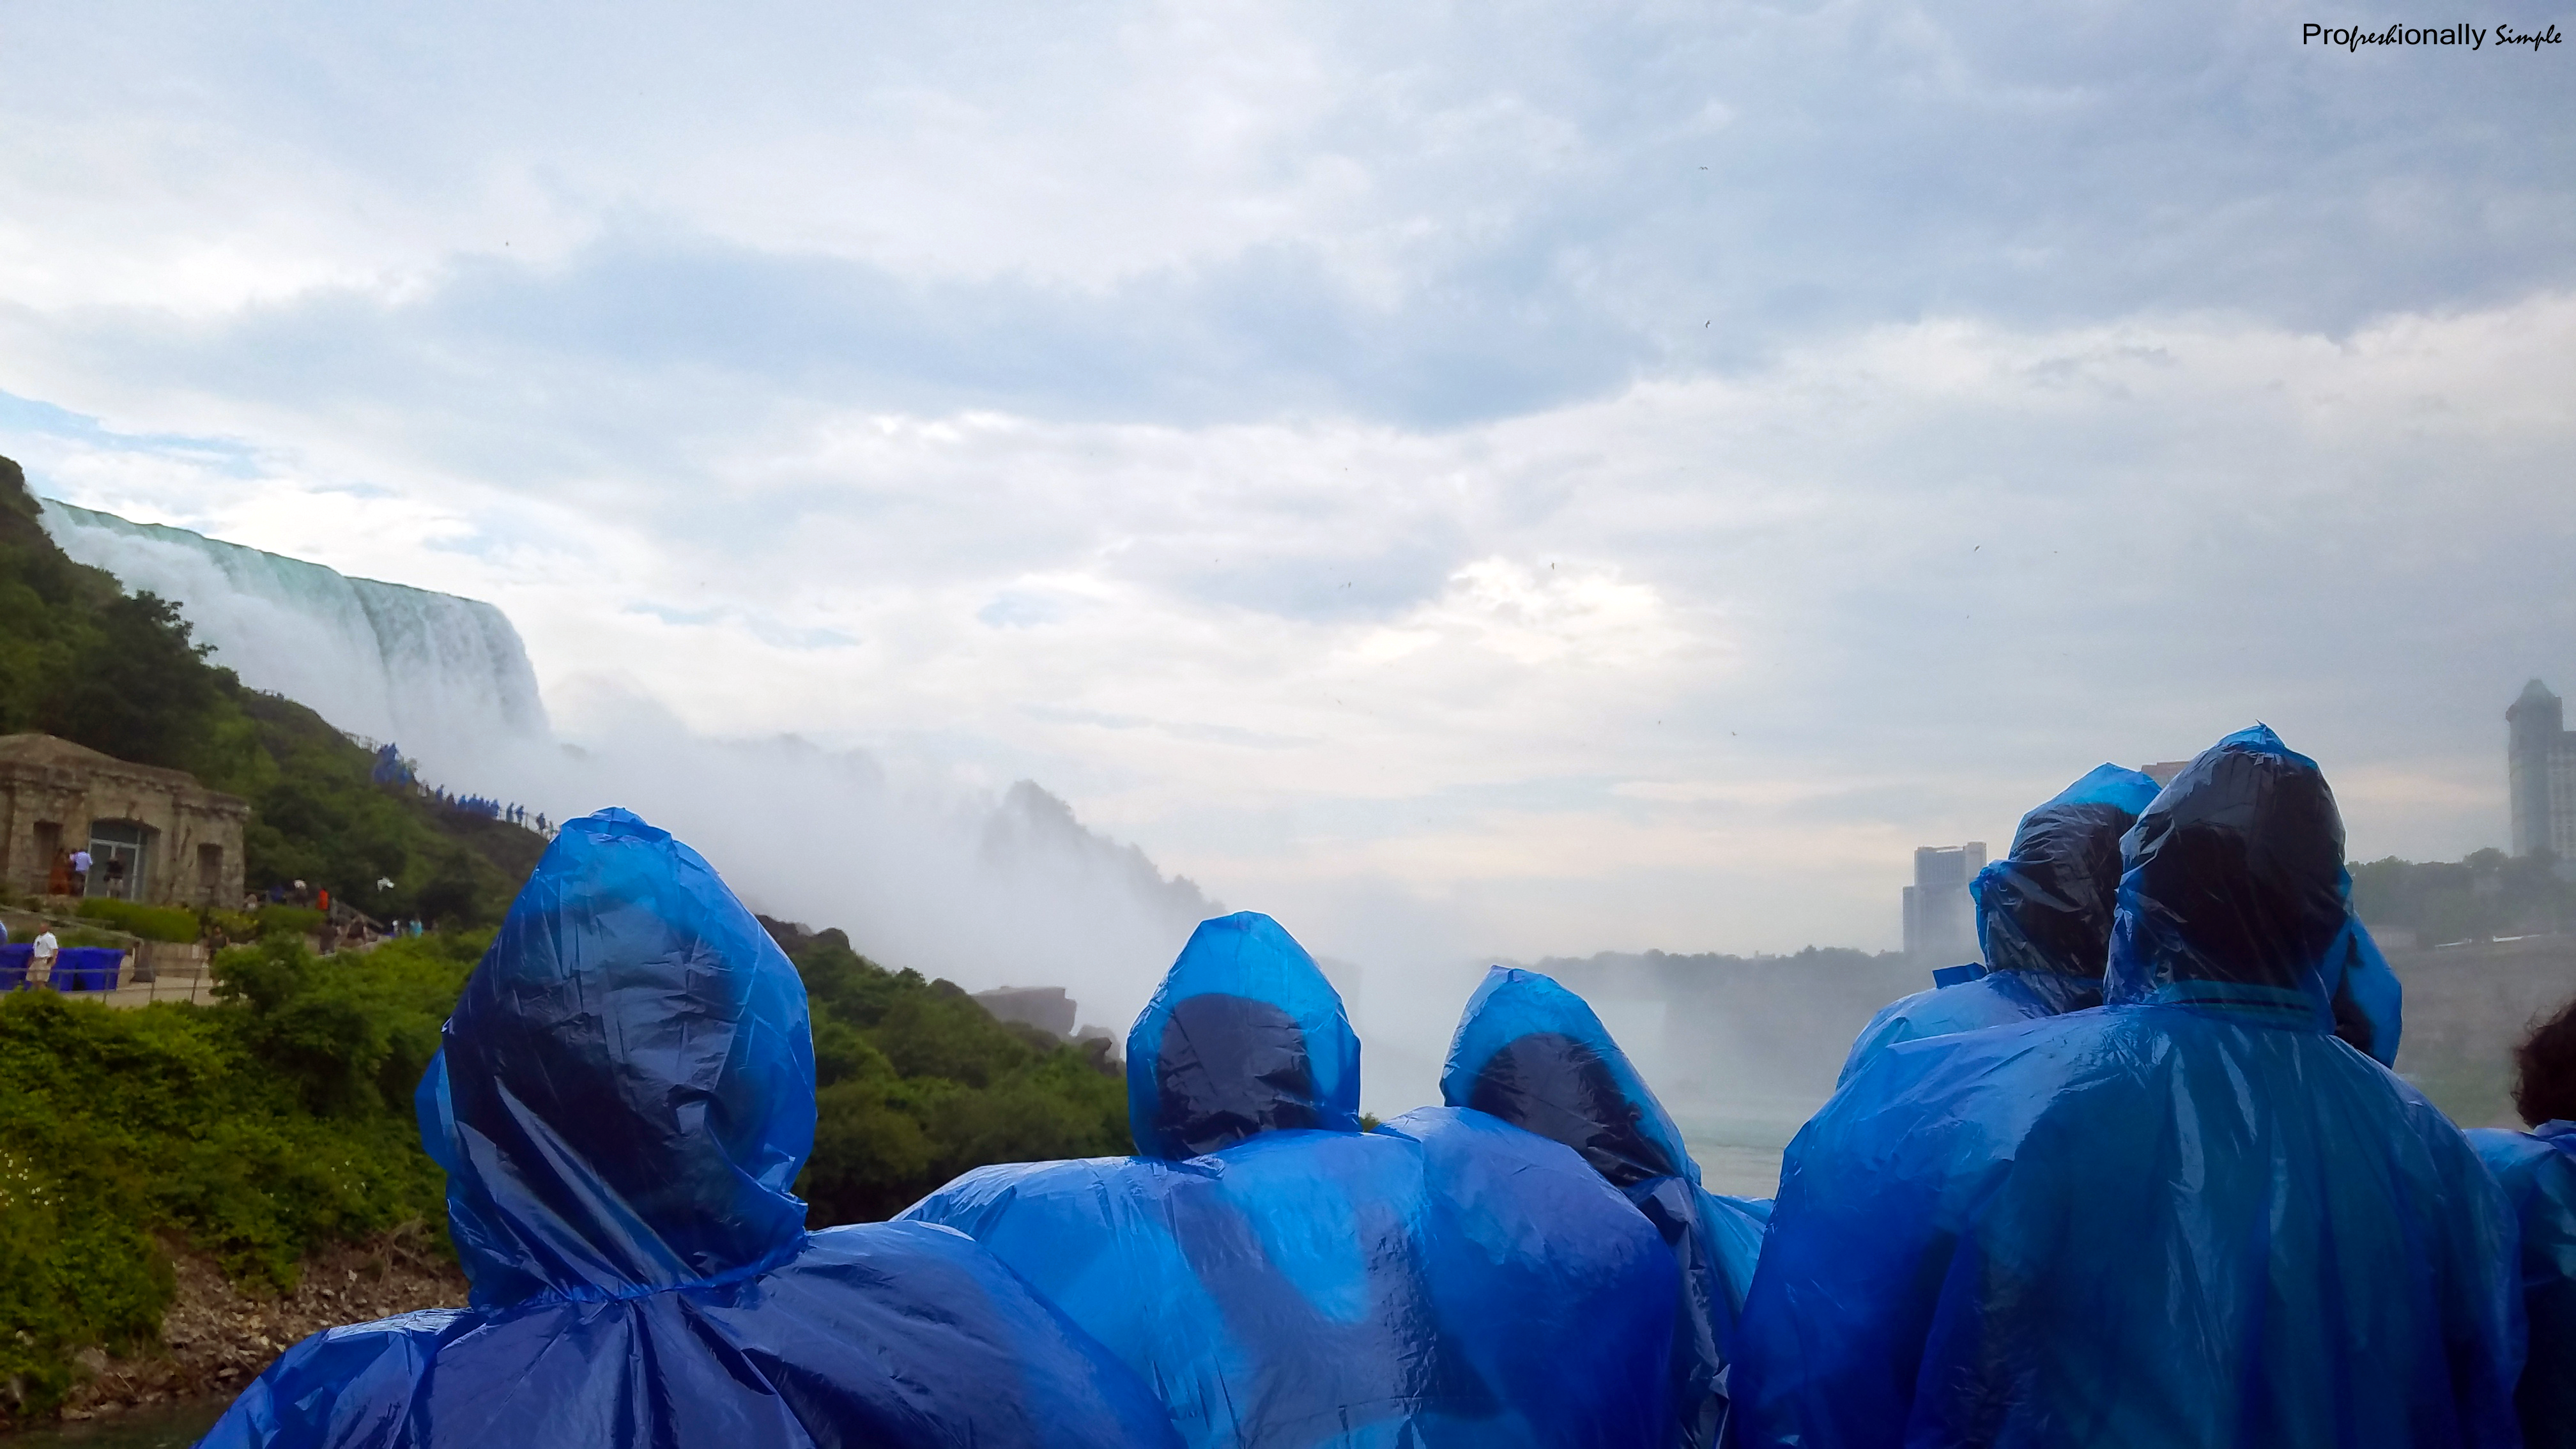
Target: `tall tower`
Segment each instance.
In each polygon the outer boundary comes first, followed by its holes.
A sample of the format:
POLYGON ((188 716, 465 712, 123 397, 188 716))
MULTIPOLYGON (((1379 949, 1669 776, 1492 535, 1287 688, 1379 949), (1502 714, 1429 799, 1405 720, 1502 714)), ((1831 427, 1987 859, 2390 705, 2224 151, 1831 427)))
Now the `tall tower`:
POLYGON ((1979 954, 1969 882, 1985 864, 1985 843, 1971 841, 1963 846, 1917 848, 1914 854, 1915 883, 1903 890, 1905 954, 1918 959, 1951 963, 1977 959, 1979 954))
POLYGON ((2565 772, 2557 758, 2566 754, 2563 702, 2538 679, 2532 679, 2506 712, 2508 727, 2508 783, 2511 813, 2511 853, 2519 857, 2543 848, 2556 849, 2576 822, 2556 820, 2552 774, 2565 772))

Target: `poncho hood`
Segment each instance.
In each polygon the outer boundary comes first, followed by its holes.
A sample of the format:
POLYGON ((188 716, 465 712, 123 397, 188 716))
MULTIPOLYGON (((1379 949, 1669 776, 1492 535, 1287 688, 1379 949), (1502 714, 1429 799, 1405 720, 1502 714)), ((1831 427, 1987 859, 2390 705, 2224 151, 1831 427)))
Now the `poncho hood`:
POLYGON ((1292 1129, 1358 1131, 1359 1045, 1338 995, 1308 953, 1272 918, 1252 911, 1200 923, 1127 1038, 1130 1123, 1137 1152, 1148 1157, 1182 1159, 1215 1152, 1263 1132, 1292 1129))
POLYGON ((2349 957, 2343 826, 2332 792, 2314 761, 2289 749, 2270 728, 2258 725, 2229 736, 2200 755, 2154 799, 2126 839, 2106 991, 2107 1002, 2186 998, 2305 1005, 2326 1029, 2333 1024, 2332 1002, 2349 957))
POLYGON ((450 1230, 479 1308, 551 1296, 576 1299, 612 1298, 751 1275, 793 1254, 802 1241, 805 1207, 790 1189, 811 1148, 815 1124, 811 1040, 802 982, 781 951, 697 852, 622 809, 567 822, 516 899, 443 1032, 443 1051, 418 1093, 424 1142, 449 1173, 450 1230))
POLYGON ((1989 970, 2047 973, 2099 981, 2104 972, 2122 869, 2121 840, 2160 790, 2144 773, 2105 763, 2022 817, 2008 857, 1988 864, 1971 883, 1983 960, 1989 970))
POLYGON ((1700 1175, 1673 1121, 1585 1001, 1543 974, 1495 965, 1470 1000, 1451 1044, 1440 1082, 1447 1104, 1477 1109, 1573 1148, 1610 1182, 1624 1189, 1656 1177, 1683 1177, 1696 1184, 1700 1175))

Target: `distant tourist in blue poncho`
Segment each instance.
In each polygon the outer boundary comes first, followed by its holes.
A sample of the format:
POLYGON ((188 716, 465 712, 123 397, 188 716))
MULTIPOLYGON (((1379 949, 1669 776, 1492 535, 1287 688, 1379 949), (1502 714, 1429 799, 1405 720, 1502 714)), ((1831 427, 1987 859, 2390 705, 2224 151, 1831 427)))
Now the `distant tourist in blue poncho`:
POLYGON ((1367 1133, 1358 1129, 1359 1049, 1338 997, 1304 950, 1269 917, 1247 912, 1201 924, 1128 1037, 1130 1112, 1138 1157, 989 1167, 965 1175, 903 1215, 962 1228, 1010 1263, 1157 1388, 1191 1446, 1295 1449, 1299 1446, 1660 1446, 1667 1442, 1666 1367, 1676 1303, 1672 1258, 1647 1222, 1573 1151, 1470 1110, 1423 1108, 1367 1133))
POLYGON ((1491 1115, 1573 1149, 1642 1211, 1674 1253, 1681 1285, 1673 1350, 1674 1418, 1670 1442, 1696 1449, 1718 1443, 1726 1412, 1726 1369, 1739 1313, 1752 1277, 1771 1204, 1708 1193, 1672 1119, 1584 1000, 1545 975, 1499 966, 1492 968, 1466 1008, 1443 1068, 1443 1102, 1491 1115))
POLYGON ((813 1067, 804 993, 794 969, 696 852, 621 810, 569 823, 548 850, 465 989, 420 1100, 425 1143, 448 1171, 451 1233, 472 1286, 470 1309, 429 1311, 327 1331, 296 1346, 252 1384, 203 1442, 208 1446, 419 1446, 423 1449, 768 1449, 795 1446, 1116 1446, 1171 1444, 1170 1427, 1145 1386, 970 1239, 923 1225, 866 1225, 806 1233, 804 1205, 788 1191, 809 1150, 814 1126, 813 1067))
POLYGON ((2103 1008, 1890 1046, 1855 1074, 1793 1142, 1732 1366, 1738 1443, 1748 1446, 2004 1445, 2104 1449, 2509 1445, 2518 1441, 2512 1397, 2521 1348, 2509 1205, 2462 1135, 2414 1089, 2332 1033, 2335 957, 2351 950, 2340 816, 2318 768, 2259 726, 2204 752, 2150 806, 2128 838, 2103 1008))
POLYGON ((2147 774, 2105 763, 2021 818, 2009 855, 1986 866, 1971 882, 1983 968, 1959 968, 1970 978, 1905 997, 1878 1012, 1852 1046, 1839 1080, 1847 1081, 1880 1050, 1897 1042, 1972 1030, 2100 1005, 2121 863, 2120 840, 2160 789, 2147 774))
POLYGON ((2517 1402, 2529 1449, 2576 1449, 2576 1002, 2539 1027, 2517 1052, 2516 1107, 2532 1133, 2484 1129, 2470 1131, 2469 1138, 2512 1202, 2521 1226, 2520 1269, 2528 1327, 2528 1353, 2517 1392, 2517 1402))

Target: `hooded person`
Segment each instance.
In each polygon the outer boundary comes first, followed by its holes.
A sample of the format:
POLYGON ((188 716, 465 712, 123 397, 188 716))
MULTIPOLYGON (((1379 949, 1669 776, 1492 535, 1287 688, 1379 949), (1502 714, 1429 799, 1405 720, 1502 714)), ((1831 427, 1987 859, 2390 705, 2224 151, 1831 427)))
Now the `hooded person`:
POLYGON ((1879 1011, 1854 1041, 1838 1080, 1847 1081, 1879 1051, 1897 1042, 1972 1030, 2099 1006, 2121 868, 2120 840, 2160 789, 2146 774, 2105 762, 2021 818, 2008 857, 1988 863, 1970 883, 1983 964, 1937 971, 1935 988, 1902 998, 1879 1011))
POLYGON ((202 1442, 206 1446, 456 1447, 653 1446, 1117 1446, 1174 1442, 1150 1390, 989 1254, 961 1235, 922 1225, 868 1224, 809 1233, 791 1186, 810 1148, 815 1122, 812 1051, 804 991, 793 966, 695 851, 623 810, 570 822, 547 850, 464 989, 418 1097, 425 1144, 447 1172, 451 1236, 471 1286, 470 1305, 327 1330, 293 1347, 242 1394, 202 1442))
POLYGON ((1444 1064, 1440 1086, 1445 1104, 1486 1114, 1570 1148, 1646 1215, 1673 1254, 1680 1290, 1670 1363, 1674 1414, 1667 1442, 1693 1449, 1717 1444, 1726 1413, 1726 1370, 1736 1326, 1752 1277, 1771 1203, 1708 1193, 1674 1122, 1584 999, 1543 974, 1496 965, 1469 1000, 1444 1064))
POLYGON ((2520 1225, 2519 1266, 2528 1330, 2528 1351, 2516 1395, 2528 1449, 2576 1449, 2576 1002, 2571 1002, 2518 1048, 2515 1105, 2530 1132, 2478 1128, 2466 1134, 2511 1201, 2520 1225))
POLYGON ((1793 1141, 1731 1368, 1739 1445, 1976 1444, 2031 1446, 2504 1446, 2519 1441, 2511 1396, 2522 1347, 2510 1208, 2457 1129, 2411 1086, 2333 1034, 2335 953, 2350 950, 2340 815, 2318 767, 2258 725, 2205 751, 2155 799, 2128 836, 2103 1008, 1890 1046, 1858 1071, 1793 1141))
POLYGON ((1186 1443, 1211 1449, 1297 1449, 1301 1446, 1661 1446, 1668 1418, 1665 1367, 1674 1315, 1675 1273, 1655 1230, 1572 1150, 1471 1111, 1427 1107, 1367 1132, 1358 1123, 1359 1047, 1337 995, 1305 951, 1269 916, 1244 913, 1202 922, 1129 1034, 1127 1080, 1136 1157, 985 1167, 959 1178, 902 1215, 961 1228, 1008 1262, 1157 1389, 1186 1443))

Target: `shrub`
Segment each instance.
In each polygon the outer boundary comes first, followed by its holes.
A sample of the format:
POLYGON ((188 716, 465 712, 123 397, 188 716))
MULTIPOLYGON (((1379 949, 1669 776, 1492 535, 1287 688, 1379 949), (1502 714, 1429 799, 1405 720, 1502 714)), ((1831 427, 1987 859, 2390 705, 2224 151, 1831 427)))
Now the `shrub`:
POLYGON ((115 929, 146 940, 187 943, 197 941, 201 933, 201 921, 195 912, 182 907, 158 907, 109 898, 95 898, 82 901, 77 912, 80 917, 100 921, 115 929))
POLYGON ((815 1149, 798 1184, 815 1225, 883 1219, 968 1169, 997 1162, 1116 1154, 1129 1150, 1124 1079, 1097 1070, 1085 1049, 995 1019, 956 986, 908 971, 888 971, 851 950, 842 932, 828 931, 804 939, 793 957, 808 986, 819 1088, 815 1149))
POLYGON ((0 995, 0 1381, 18 1379, 26 1413, 45 1414, 69 1387, 71 1357, 92 1344, 124 1349, 151 1341, 171 1292, 171 1273, 154 1236, 173 1232, 248 1283, 291 1287, 302 1257, 325 1242, 358 1239, 412 1219, 435 1225, 443 1245, 443 1176, 419 1148, 408 1097, 484 938, 425 937, 318 962, 290 937, 218 954, 219 1005, 167 1004, 122 1011, 41 992, 0 995))
POLYGON ((275 936, 299 937, 318 932, 326 919, 325 913, 317 909, 280 904, 261 905, 252 915, 257 936, 264 938, 275 936))

